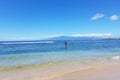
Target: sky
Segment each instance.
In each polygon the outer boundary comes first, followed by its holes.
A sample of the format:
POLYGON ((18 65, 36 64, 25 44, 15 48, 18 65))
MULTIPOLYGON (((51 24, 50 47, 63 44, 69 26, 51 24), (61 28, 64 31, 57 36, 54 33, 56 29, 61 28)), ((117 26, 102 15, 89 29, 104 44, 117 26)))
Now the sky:
POLYGON ((0 40, 5 40, 34 39, 40 39, 52 36, 63 35, 82 36, 89 36, 93 35, 98 36, 111 36, 109 35, 116 36, 120 36, 120 0, 0 0, 0 40))

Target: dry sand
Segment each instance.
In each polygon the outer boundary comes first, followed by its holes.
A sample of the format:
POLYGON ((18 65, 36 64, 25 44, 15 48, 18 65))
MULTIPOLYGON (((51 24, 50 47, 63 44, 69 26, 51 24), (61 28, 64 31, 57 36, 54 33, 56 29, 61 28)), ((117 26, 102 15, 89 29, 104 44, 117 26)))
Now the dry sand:
POLYGON ((106 61, 90 62, 92 63, 88 62, 83 62, 85 63, 79 62, 72 62, 59 64, 46 66, 45 67, 41 67, 26 69, 19 69, 7 71, 1 71, 0 74, 0 80, 120 80, 120 60, 108 60, 110 61, 106 61))

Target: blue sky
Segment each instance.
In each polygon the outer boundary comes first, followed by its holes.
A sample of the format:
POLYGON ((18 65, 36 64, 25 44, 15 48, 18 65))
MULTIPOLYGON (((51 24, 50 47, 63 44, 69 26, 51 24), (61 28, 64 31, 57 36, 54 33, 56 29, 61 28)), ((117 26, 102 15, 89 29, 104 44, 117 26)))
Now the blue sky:
POLYGON ((44 38, 49 36, 58 35, 83 35, 96 34, 101 35, 110 34, 114 36, 118 35, 119 37, 120 33, 120 0, 0 0, 0 40, 4 40, 30 39, 39 39, 44 38))

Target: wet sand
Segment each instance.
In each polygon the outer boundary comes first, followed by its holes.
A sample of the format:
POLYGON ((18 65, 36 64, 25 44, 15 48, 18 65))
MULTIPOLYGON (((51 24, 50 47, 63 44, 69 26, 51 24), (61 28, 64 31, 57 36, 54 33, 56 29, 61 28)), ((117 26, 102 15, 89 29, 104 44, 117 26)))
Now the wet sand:
POLYGON ((50 79, 53 80, 120 80, 120 64, 114 64, 116 65, 111 65, 107 66, 109 65, 105 66, 107 65, 99 66, 95 66, 90 68, 86 70, 78 71, 72 73, 68 75, 64 75, 58 78, 50 79))
POLYGON ((56 64, 52 64, 45 66, 40 67, 26 68, 22 69, 22 68, 13 70, 5 71, 0 71, 0 79, 3 80, 120 80, 120 60, 103 60, 101 61, 92 61, 78 62, 80 61, 69 62, 56 64))

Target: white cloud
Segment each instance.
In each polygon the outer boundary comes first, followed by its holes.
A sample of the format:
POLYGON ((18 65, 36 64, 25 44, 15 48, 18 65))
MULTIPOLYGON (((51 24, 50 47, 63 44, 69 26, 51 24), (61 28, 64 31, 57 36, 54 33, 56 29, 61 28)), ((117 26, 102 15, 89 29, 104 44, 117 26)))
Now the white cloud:
POLYGON ((76 37, 108 37, 113 35, 109 33, 104 33, 106 34, 74 34, 69 36, 76 37))
POLYGON ((90 20, 96 20, 97 19, 105 17, 104 16, 104 14, 97 14, 93 16, 90 20))
POLYGON ((66 35, 52 35, 47 38, 56 37, 63 36, 76 37, 109 37, 113 35, 110 33, 105 33, 103 34, 78 34, 66 35))
POLYGON ((60 34, 56 35, 51 35, 46 38, 58 37, 61 36, 66 36, 63 34, 60 34))
POLYGON ((112 15, 111 17, 110 15, 110 20, 114 21, 119 19, 119 16, 117 15, 112 15))

